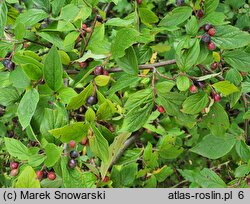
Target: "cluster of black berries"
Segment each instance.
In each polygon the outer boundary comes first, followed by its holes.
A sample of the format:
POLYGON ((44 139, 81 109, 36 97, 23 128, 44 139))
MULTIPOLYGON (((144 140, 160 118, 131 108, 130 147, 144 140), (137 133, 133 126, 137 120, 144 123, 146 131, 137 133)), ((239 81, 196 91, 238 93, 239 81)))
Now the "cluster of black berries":
POLYGON ((76 145, 75 141, 73 140, 72 139, 69 143, 69 147, 73 149, 74 150, 71 150, 69 154, 70 158, 68 162, 68 166, 70 169, 74 169, 77 165, 77 161, 76 158, 79 157, 79 153, 74 149, 76 145))

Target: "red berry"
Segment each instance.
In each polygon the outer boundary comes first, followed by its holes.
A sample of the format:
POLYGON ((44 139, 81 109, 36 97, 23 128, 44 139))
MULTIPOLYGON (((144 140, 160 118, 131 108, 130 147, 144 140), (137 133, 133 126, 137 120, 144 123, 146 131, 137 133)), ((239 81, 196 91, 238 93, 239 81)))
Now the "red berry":
POLYGON ((248 186, 250 186, 250 178, 247 178, 246 181, 248 186))
POLYGON ((218 94, 215 94, 213 98, 215 102, 219 102, 221 99, 221 98, 220 94, 216 93, 218 94))
POLYGON ((81 68, 85 68, 87 66, 87 62, 80 62, 79 64, 81 68))
POLYGON ((18 174, 19 170, 17 169, 12 169, 10 173, 10 176, 16 176, 18 174))
POLYGON ((82 28, 83 30, 87 28, 87 25, 86 24, 82 24, 82 28))
POLYGON ((88 142, 88 138, 87 137, 83 137, 85 138, 79 143, 82 145, 86 145, 88 142))
POLYGON ((109 76, 109 72, 107 70, 103 70, 103 75, 109 76))
POLYGON ((214 70, 218 67, 218 63, 216 62, 215 62, 210 65, 210 66, 212 70, 214 70))
POLYGON ((107 182, 111 179, 107 176, 105 176, 105 179, 104 177, 103 182, 107 182))
POLYGON ((50 180, 55 180, 56 178, 56 174, 54 172, 50 172, 47 174, 47 178, 50 180))
POLYGON ((204 12, 201 8, 200 10, 198 10, 196 15, 197 15, 198 18, 202 18, 204 16, 204 12))
POLYGON ((212 51, 213 50, 216 48, 216 44, 215 46, 214 41, 213 43, 212 41, 208 43, 208 49, 212 51))
POLYGON ((140 4, 142 3, 142 0, 137 0, 137 3, 140 4))
POLYGON ((37 171, 36 172, 36 178, 40 180, 43 178, 43 171, 41 170, 37 171))
POLYGON ((217 33, 216 32, 215 28, 210 28, 207 33, 211 36, 213 36, 217 33))
POLYGON ((69 143, 69 147, 71 148, 75 148, 76 144, 77 143, 73 140, 72 139, 69 143))
POLYGON ((192 93, 196 93, 198 90, 196 86, 195 85, 191 85, 193 86, 190 86, 189 91, 192 93))
POLYGON ((88 33, 92 32, 92 28, 90 27, 88 27, 84 30, 88 33))
POLYGON ((165 108, 164 110, 163 106, 158 106, 158 108, 157 108, 160 113, 164 113, 165 112, 165 108))
POLYGON ((18 169, 19 165, 19 163, 17 162, 12 162, 10 163, 10 167, 13 171, 13 169, 18 169))

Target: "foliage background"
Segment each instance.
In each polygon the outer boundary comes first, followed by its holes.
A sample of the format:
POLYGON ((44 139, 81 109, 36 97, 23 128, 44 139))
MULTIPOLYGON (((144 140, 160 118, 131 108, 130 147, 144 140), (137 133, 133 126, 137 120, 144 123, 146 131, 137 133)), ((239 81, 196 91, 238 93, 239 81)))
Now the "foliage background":
POLYGON ((250 65, 249 1, 241 0, 186 0, 182 6, 177 6, 175 1, 151 0, 144 0, 140 3, 124 0, 42 0, 8 0, 0 2, 0 56, 2 63, 0 67, 0 187, 193 187, 248 187, 250 167, 249 130, 250 65), (203 27, 207 23, 212 24, 216 30, 216 34, 211 38, 217 47, 211 52, 201 38, 205 33, 203 27), (70 149, 67 143, 72 140, 77 142, 76 150, 80 153, 77 167, 71 170, 67 165, 70 149), (38 180, 34 171, 42 170, 47 171, 55 171, 56 179, 52 181, 48 179, 38 180), (18 175, 10 176, 9 162, 14 160, 20 162, 18 175), (93 71, 98 64, 104 66, 108 73, 96 76, 93 71), (86 104, 86 99, 91 95, 97 97, 98 102, 94 106, 86 104), (191 93, 188 88, 193 84, 197 87, 197 93, 191 93), (222 98, 219 102, 214 100, 215 91, 222 98), (218 69, 211 69, 210 65, 216 61, 218 69), (156 106, 163 106, 165 113, 160 113, 156 106), (87 136, 88 142, 83 145, 79 143, 87 136))

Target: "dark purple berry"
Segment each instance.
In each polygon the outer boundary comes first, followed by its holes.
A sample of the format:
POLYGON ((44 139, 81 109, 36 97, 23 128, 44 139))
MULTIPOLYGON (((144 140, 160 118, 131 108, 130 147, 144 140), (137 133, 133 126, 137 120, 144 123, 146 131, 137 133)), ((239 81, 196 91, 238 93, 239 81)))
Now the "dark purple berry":
POLYGON ((208 43, 212 40, 211 39, 210 34, 209 36, 206 32, 202 37, 201 39, 203 41, 201 42, 208 43))
POLYGON ((97 75, 102 75, 104 70, 102 66, 96 66, 94 70, 94 74, 97 75))
POLYGON ((212 29, 212 25, 210 24, 205 24, 204 27, 204 31, 206 31, 207 32, 211 27, 212 29))
POLYGON ((97 103, 97 98, 94 96, 89 96, 86 101, 87 104, 89 105, 93 105, 97 103))
POLYGON ((198 18, 202 18, 204 16, 204 12, 201 8, 200 10, 198 10, 196 15, 197 15, 198 18))
POLYGON ((103 20, 102 16, 98 14, 96 17, 96 20, 99 22, 103 22, 103 20))
POLYGON ((77 151, 76 150, 72 150, 71 152, 70 150, 70 158, 74 159, 78 157, 79 155, 77 151))
POLYGON ((73 159, 70 159, 68 162, 68 167, 72 169, 74 169, 77 165, 77 161, 73 159))
POLYGON ((177 6, 181 6, 184 5, 184 0, 176 0, 176 4, 177 6))

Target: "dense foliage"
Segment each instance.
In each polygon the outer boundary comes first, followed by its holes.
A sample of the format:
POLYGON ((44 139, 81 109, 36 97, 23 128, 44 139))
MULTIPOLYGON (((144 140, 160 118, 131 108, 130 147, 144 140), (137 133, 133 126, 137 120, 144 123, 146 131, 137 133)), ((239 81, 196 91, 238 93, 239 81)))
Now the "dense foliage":
POLYGON ((249 0, 136 0, 101 0, 1 0, 0 5, 0 104, 0 187, 7 187, 146 187, 247 187, 250 183, 250 133, 249 126, 250 112, 248 108, 250 101, 250 30, 249 0))

